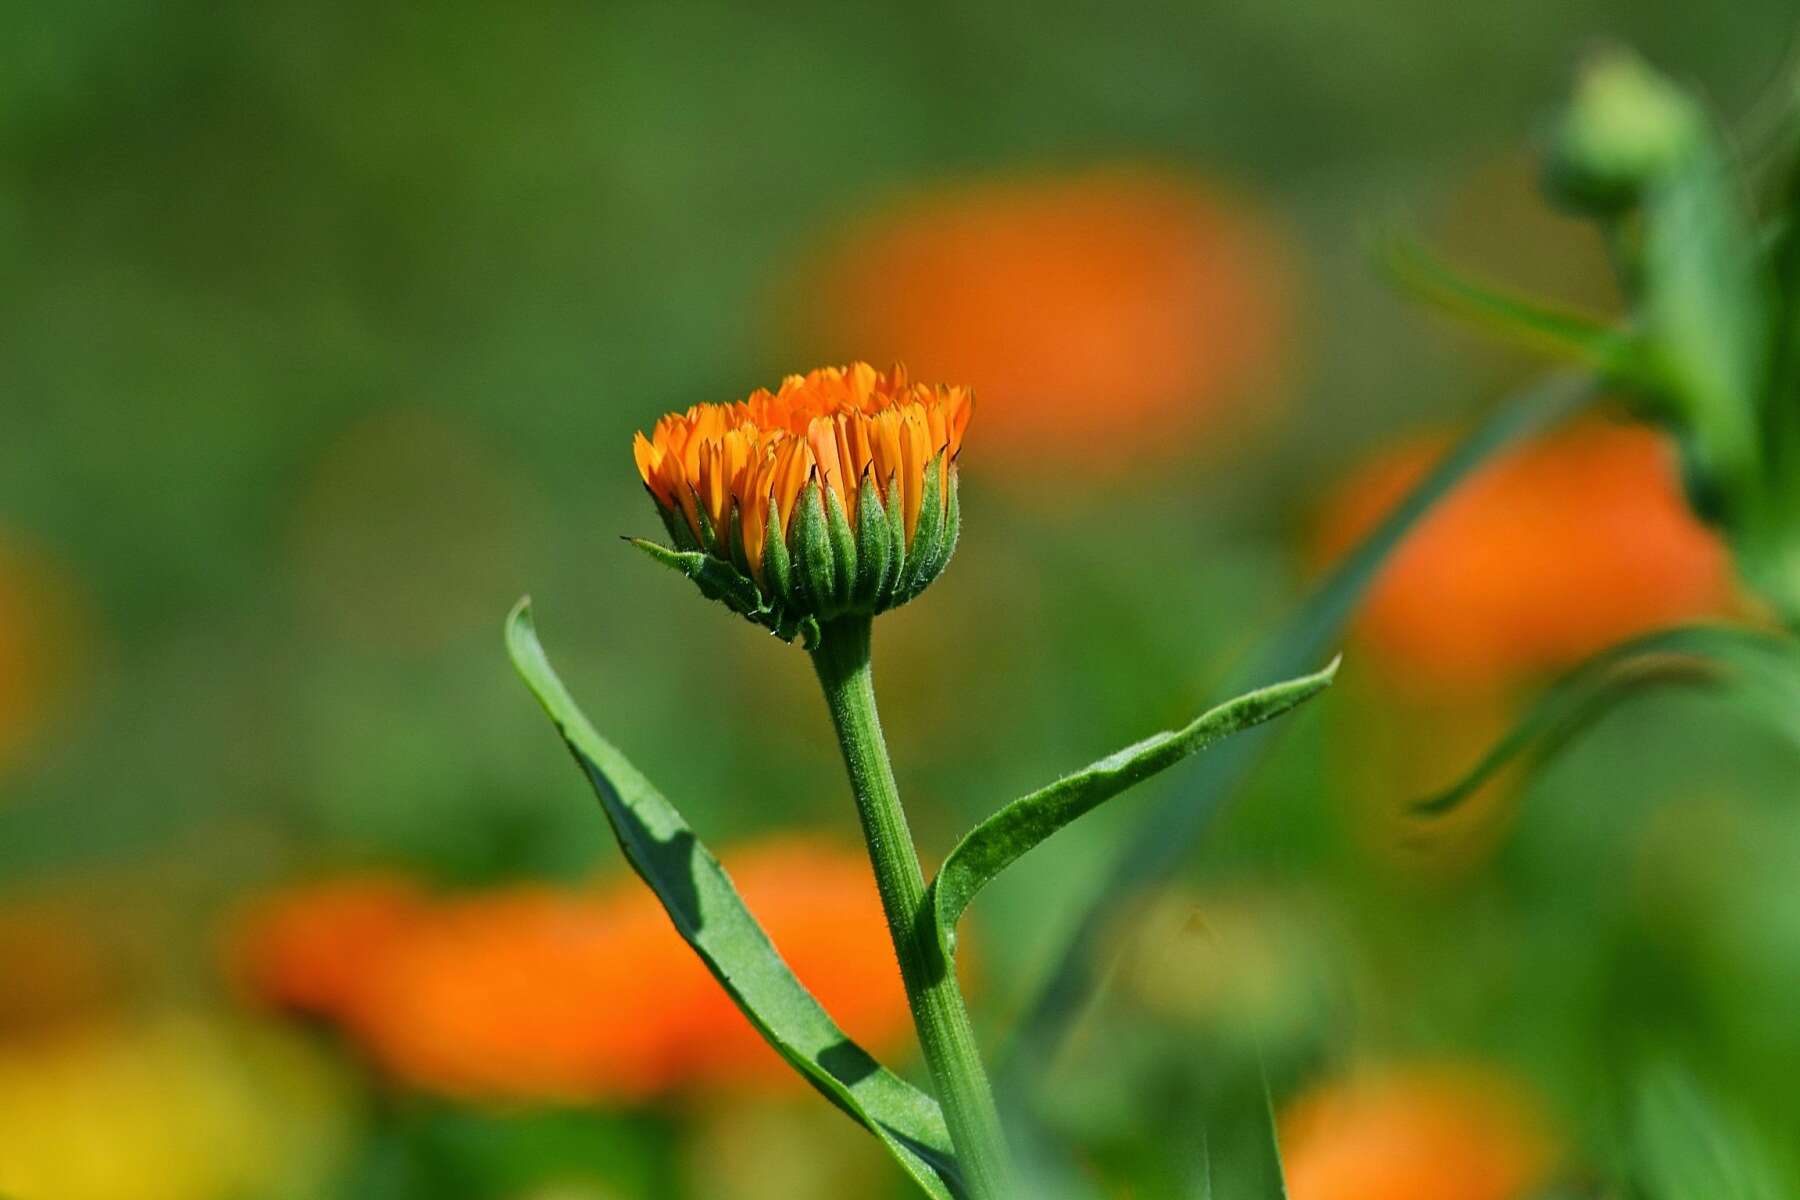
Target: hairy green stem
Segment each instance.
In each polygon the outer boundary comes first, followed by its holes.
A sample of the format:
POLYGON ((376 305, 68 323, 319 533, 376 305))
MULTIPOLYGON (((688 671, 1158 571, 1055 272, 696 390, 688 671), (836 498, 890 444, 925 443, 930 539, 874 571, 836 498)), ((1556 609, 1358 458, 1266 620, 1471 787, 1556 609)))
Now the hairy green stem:
POLYGON ((944 1113, 970 1200, 1015 1200, 1017 1192, 997 1112, 955 974, 940 952, 926 906, 925 882, 897 790, 877 712, 870 661, 870 617, 847 616, 826 624, 812 655, 844 757, 917 1033, 944 1113))

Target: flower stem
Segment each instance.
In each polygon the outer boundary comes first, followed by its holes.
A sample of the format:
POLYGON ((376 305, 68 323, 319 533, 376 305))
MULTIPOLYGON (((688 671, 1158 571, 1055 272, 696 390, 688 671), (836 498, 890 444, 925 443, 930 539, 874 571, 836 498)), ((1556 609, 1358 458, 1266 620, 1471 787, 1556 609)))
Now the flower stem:
POLYGON ((926 905, 925 881, 899 798, 877 712, 870 661, 870 617, 846 616, 826 624, 812 654, 848 770, 873 868, 915 1025, 956 1152, 970 1200, 1014 1200, 1017 1194, 999 1119, 955 974, 940 952, 926 905))

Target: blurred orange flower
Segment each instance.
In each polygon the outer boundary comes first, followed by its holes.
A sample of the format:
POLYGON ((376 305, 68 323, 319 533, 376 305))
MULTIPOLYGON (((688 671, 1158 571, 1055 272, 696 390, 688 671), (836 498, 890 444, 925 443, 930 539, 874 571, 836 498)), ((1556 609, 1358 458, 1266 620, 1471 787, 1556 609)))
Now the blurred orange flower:
MULTIPOLYGON (((1684 502, 1672 457, 1660 438, 1648 429, 1585 423, 1517 450, 1477 473, 1426 518, 1392 558, 1359 617, 1357 631, 1394 678, 1421 693, 1482 693, 1535 673, 1566 667, 1624 637, 1724 609, 1732 598, 1728 559, 1718 540, 1691 515, 1684 502)), ((1332 560, 1372 527, 1441 454, 1447 442, 1428 438, 1394 450, 1359 471, 1332 497, 1317 541, 1321 559, 1332 560)))
POLYGON ((318 1017, 341 1019, 354 1013, 372 965, 379 962, 426 917, 429 901, 419 885, 399 875, 370 873, 299 886, 261 899, 240 915, 229 938, 227 950, 231 975, 259 1002, 318 1017))
POLYGON ((802 287, 802 315, 825 349, 836 355, 908 363, 920 377, 964 380, 981 395, 988 453, 1023 464, 1049 456, 1057 466, 1119 471, 1179 448, 1183 434, 1226 413, 1231 398, 1269 376, 1286 319, 1287 262, 1278 236, 1240 206, 1171 173, 1115 168, 1068 176, 981 183, 944 189, 863 223, 802 287))
POLYGON ((1510 1081, 1469 1068, 1416 1068, 1405 1072, 1333 1081, 1300 1096, 1285 1108, 1278 1122, 1289 1193, 1295 1200, 1519 1200, 1544 1182, 1554 1162, 1550 1139, 1536 1110, 1510 1081))
MULTIPOLYGON (((264 995, 296 1008, 334 1017, 390 1073, 415 1087, 466 1098, 551 1101, 636 1100, 685 1087, 804 1086, 762 1039, 672 927, 655 897, 634 878, 589 892, 522 885, 422 904, 415 893, 387 882, 353 881, 311 893, 318 903, 309 910, 300 892, 245 925, 235 954, 264 995)), ((864 855, 819 840, 791 836, 748 845, 724 859, 735 883, 793 970, 852 1036, 871 1048, 891 1047, 910 1030, 910 1018, 880 906, 864 855)))

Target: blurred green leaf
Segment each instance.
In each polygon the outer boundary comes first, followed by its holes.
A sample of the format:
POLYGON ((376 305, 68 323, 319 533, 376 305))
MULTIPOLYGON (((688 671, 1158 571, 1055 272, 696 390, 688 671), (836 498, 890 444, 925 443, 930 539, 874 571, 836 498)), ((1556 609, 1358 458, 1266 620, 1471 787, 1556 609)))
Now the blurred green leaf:
POLYGON ((1766 1153, 1753 1131, 1714 1101, 1689 1073, 1671 1064, 1661 1064, 1647 1071, 1637 1087, 1631 1143, 1632 1168, 1639 1194, 1646 1200, 1782 1200, 1782 1193, 1766 1153))
MULTIPOLYGON (((1025 1012, 999 1076, 1004 1095, 1015 1101, 1030 1094, 1038 1070, 1048 1063, 1097 983, 1104 935, 1121 909, 1172 871, 1232 790, 1249 773, 1274 726, 1265 726, 1228 741, 1198 763, 1185 788, 1177 789, 1154 806, 1103 881, 1034 1001, 1025 1012)), ((1589 377, 1558 375, 1508 399, 1455 446, 1348 555, 1288 620, 1268 636, 1231 685, 1236 692, 1295 675, 1323 657, 1369 589, 1390 554, 1428 511, 1463 479, 1503 449, 1558 422, 1591 401, 1596 388, 1589 377)))
POLYGON ((1287 1200, 1288 1195, 1272 1096, 1265 1069, 1259 1061, 1254 1075, 1226 1088, 1227 1101, 1200 1131, 1200 1150, 1190 1187, 1193 1200, 1287 1200))
POLYGON ((1415 802, 1410 809, 1420 817, 1439 817, 1452 812, 1513 763, 1534 764, 1546 761, 1620 702, 1646 688, 1666 684, 1706 684, 1748 678, 1775 684, 1788 677, 1793 698, 1800 699, 1800 666, 1793 658, 1792 648, 1778 638, 1748 630, 1720 627, 1686 627, 1649 634, 1603 651, 1567 673, 1540 696, 1525 714, 1464 777, 1441 791, 1415 802))
POLYGON ((658 896, 676 928, 769 1043, 831 1101, 881 1139, 915 1183, 937 1200, 954 1200, 957 1179, 948 1136, 937 1102, 890 1072, 849 1039, 789 969, 736 890, 719 861, 698 839, 674 807, 585 719, 551 666, 536 635, 528 598, 516 605, 507 622, 507 646, 516 668, 542 704, 590 782, 629 862, 658 896))
POLYGON ((1178 731, 1163 731, 1008 804, 968 833, 953 849, 933 882, 932 897, 940 940, 947 949, 953 946, 956 923, 976 893, 1020 857, 1068 824, 1137 783, 1238 732, 1278 717, 1327 688, 1337 673, 1338 658, 1321 671, 1252 691, 1212 708, 1178 731))
POLYGON ((1726 165, 1726 155, 1704 123, 1693 150, 1646 188, 1643 213, 1641 318, 1647 343, 1690 437, 1691 447, 1710 483, 1730 501, 1758 483, 1758 422, 1767 375, 1772 323, 1771 294, 1739 187, 1726 165))
POLYGON ((1398 286, 1420 300, 1534 350, 1584 365, 1613 381, 1644 390, 1655 386, 1638 337, 1597 318, 1496 288, 1459 273, 1411 239, 1396 233, 1381 238, 1377 258, 1386 273, 1398 286))

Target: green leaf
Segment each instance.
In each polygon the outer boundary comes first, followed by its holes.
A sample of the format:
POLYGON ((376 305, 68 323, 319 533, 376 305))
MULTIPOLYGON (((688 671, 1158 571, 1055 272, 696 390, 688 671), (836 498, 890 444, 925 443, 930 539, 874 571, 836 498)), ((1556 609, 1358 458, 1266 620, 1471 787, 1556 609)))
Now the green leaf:
POLYGON ((1250 692, 1211 709, 1180 730, 1162 732, 1104 758, 1002 808, 965 836, 945 859, 931 890, 940 940, 947 950, 954 942, 954 926, 976 893, 1007 867, 1061 828, 1142 780, 1231 735, 1279 716, 1327 688, 1336 674, 1338 659, 1321 671, 1250 692))
MULTIPOLYGON (((1265 726, 1228 741, 1196 764, 1185 785, 1155 804, 1111 869, 1022 1020, 998 1077, 1003 1091, 1016 1098, 1029 1094, 1040 1066, 1050 1061, 1100 977, 1102 951, 1117 914, 1136 897, 1168 876, 1235 786, 1247 775, 1274 726, 1265 726)), ((1591 401, 1596 384, 1586 376, 1558 376, 1522 393, 1501 406, 1449 452, 1351 552, 1284 624, 1269 635, 1231 686, 1241 691, 1296 674, 1326 655, 1393 550, 1440 498, 1498 451, 1553 424, 1591 401)))
POLYGON ((1259 1051, 1255 1073, 1226 1084, 1201 1125, 1198 1152, 1186 1190, 1197 1200, 1287 1200, 1288 1196, 1271 1091, 1259 1051))
POLYGON ((822 1093, 881 1140, 913 1180, 934 1200, 955 1200, 959 1186, 947 1132, 937 1102, 888 1071, 845 1034, 793 974, 740 897, 721 864, 696 837, 675 808, 583 716, 550 665, 535 632, 527 598, 512 610, 506 629, 508 650, 517 670, 540 701, 591 784, 630 864, 659 897, 673 924, 771 1046, 822 1093))
POLYGON ((1761 1141, 1747 1125, 1715 1102, 1686 1071, 1665 1062, 1646 1071, 1637 1088, 1632 1135, 1632 1171, 1644 1200, 1777 1200, 1783 1193, 1761 1141))
POLYGON ((1263 1200, 1287 1200, 1288 1192, 1285 1180, 1285 1169, 1280 1149, 1278 1129, 1273 1100, 1266 1073, 1264 1069, 1260 1071, 1262 1088, 1260 1111, 1264 1127, 1263 1137, 1259 1139, 1262 1152, 1263 1200))
POLYGON ((1645 360, 1639 339, 1628 331, 1607 324, 1595 317, 1494 287, 1457 272, 1412 240, 1394 232, 1379 239, 1377 260, 1396 284, 1419 300, 1536 351, 1585 365, 1610 379, 1646 391, 1655 391, 1656 383, 1645 360))
POLYGON ((1761 394, 1767 383, 1773 313, 1769 284, 1738 186, 1727 167, 1724 150, 1708 135, 1664 178, 1653 181, 1644 195, 1642 325, 1659 374, 1664 377, 1707 485, 1737 507, 1739 517, 1757 485, 1761 394))
POLYGON ((1649 634, 1598 653, 1554 683, 1465 776, 1448 787, 1409 806, 1416 816, 1433 817, 1448 815, 1514 763, 1537 764, 1548 759, 1623 700, 1647 687, 1677 683, 1701 685, 1740 680, 1772 689, 1783 712, 1787 701, 1800 698, 1800 680, 1790 645, 1777 638, 1750 630, 1698 625, 1649 634))

